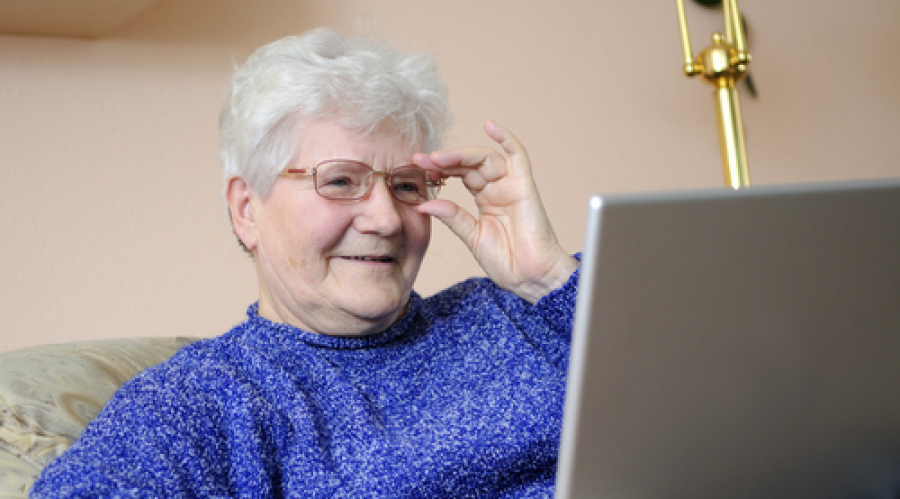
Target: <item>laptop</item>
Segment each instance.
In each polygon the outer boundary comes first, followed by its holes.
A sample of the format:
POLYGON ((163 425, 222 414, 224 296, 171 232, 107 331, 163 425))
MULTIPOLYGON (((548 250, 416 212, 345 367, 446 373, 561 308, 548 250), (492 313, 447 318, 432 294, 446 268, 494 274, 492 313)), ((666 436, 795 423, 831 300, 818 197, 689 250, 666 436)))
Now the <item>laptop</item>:
POLYGON ((900 499, 900 179, 875 181, 628 195, 599 196, 591 198, 578 295, 556 487, 556 498, 880 498, 900 499))

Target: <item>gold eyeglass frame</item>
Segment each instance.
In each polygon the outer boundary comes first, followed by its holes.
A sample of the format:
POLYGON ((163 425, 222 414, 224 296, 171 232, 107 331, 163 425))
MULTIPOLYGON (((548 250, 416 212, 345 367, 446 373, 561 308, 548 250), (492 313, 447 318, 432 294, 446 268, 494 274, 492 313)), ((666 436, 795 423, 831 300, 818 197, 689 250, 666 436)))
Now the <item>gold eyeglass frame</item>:
POLYGON ((319 190, 316 174, 322 165, 330 163, 348 163, 366 167, 370 171, 369 175, 383 178, 393 198, 404 204, 414 206, 437 198, 441 187, 447 184, 443 176, 436 180, 430 178, 430 171, 422 169, 413 163, 400 165, 389 171, 377 171, 368 164, 361 161, 339 158, 333 158, 320 162, 311 168, 288 168, 279 173, 277 177, 286 177, 295 178, 301 176, 312 177, 315 192, 321 197, 330 201, 343 202, 356 202, 367 198, 375 187, 375 181, 371 182, 367 190, 358 197, 350 198, 333 198, 323 195, 319 190), (397 197, 393 189, 393 182, 394 174, 400 169, 412 168, 426 172, 426 189, 434 189, 434 197, 418 203, 405 201, 397 197))

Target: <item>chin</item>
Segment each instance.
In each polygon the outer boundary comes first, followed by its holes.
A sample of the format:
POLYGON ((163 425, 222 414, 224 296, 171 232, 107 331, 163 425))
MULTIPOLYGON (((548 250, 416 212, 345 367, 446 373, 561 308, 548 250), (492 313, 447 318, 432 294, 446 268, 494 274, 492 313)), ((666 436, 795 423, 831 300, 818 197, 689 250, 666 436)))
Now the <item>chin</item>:
POLYGON ((409 299, 410 292, 403 293, 375 291, 366 295, 368 296, 361 296, 352 303, 348 303, 347 309, 355 316, 368 321, 376 322, 387 321, 389 324, 395 320, 404 309, 409 299))

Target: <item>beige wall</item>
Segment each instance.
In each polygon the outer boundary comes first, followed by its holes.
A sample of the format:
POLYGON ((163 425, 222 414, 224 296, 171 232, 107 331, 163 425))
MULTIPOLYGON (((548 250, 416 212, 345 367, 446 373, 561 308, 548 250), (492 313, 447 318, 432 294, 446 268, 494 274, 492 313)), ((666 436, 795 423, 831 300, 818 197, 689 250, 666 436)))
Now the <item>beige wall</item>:
MULTIPOLYGON (((110 34, 95 40, 0 36, 0 204, 4 241, 0 249, 0 351, 41 343, 121 336, 217 335, 238 321, 257 294, 252 266, 233 241, 219 196, 216 118, 231 67, 262 43, 321 24, 353 31, 362 25, 404 48, 436 53, 451 90, 451 105, 457 119, 447 145, 487 144, 480 127, 490 117, 511 128, 528 145, 546 204, 565 247, 579 251, 587 198, 592 193, 720 187, 722 178, 710 89, 680 74, 681 51, 673 2, 468 0, 445 2, 408 0, 162 0, 110 34)), ((900 1, 845 2, 810 0, 741 0, 751 28, 752 71, 761 97, 742 96, 751 172, 756 185, 900 175, 900 1)), ((479 271, 463 246, 439 223, 417 287, 425 295, 479 271)), ((696 49, 707 45, 710 34, 722 24, 719 15, 690 4, 688 12, 696 49)), ((449 196, 463 199, 458 187, 449 196)))

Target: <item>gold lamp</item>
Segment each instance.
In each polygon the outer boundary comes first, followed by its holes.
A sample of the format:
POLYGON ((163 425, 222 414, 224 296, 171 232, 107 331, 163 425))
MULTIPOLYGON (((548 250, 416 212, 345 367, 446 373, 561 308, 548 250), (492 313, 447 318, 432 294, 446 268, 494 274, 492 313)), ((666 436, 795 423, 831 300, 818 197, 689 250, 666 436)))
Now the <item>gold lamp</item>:
POLYGON ((725 24, 725 35, 718 33, 712 34, 712 45, 704 49, 695 58, 692 53, 683 0, 676 0, 684 54, 684 73, 688 76, 702 75, 703 79, 715 87, 714 95, 718 116, 718 124, 721 152, 726 184, 735 189, 749 187, 750 182, 740 106, 736 83, 747 74, 751 56, 746 50, 746 41, 736 0, 722 0, 725 24))

